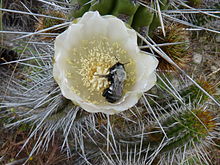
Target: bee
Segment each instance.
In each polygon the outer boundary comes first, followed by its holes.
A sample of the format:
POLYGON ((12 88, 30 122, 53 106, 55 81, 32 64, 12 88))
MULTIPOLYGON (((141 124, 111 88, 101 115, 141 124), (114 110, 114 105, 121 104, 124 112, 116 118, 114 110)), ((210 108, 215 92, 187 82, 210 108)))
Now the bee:
POLYGON ((114 103, 120 100, 122 96, 123 92, 124 81, 125 81, 127 76, 124 65, 126 65, 119 62, 113 65, 113 66, 109 68, 109 74, 105 75, 105 76, 108 80, 110 82, 110 86, 103 91, 102 96, 105 97, 108 102, 113 103, 114 103))

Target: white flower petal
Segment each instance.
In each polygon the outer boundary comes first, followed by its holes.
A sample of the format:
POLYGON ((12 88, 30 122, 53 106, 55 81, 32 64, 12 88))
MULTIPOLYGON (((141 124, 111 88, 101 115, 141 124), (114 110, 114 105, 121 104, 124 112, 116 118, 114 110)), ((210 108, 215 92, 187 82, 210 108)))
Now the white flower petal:
MULTIPOLYGON (((133 90, 137 90, 150 89, 148 86, 148 81, 152 82, 152 78, 154 81, 156 76, 156 75, 152 73, 154 73, 156 68, 158 64, 158 60, 154 57, 146 54, 144 53, 140 53, 138 57, 137 55, 137 61, 138 65, 136 65, 137 75, 138 78, 136 83, 133 89, 133 90)), ((149 84, 151 84, 150 82, 149 84)))
MULTIPOLYGON (((56 53, 61 50, 66 52, 70 51, 73 47, 74 45, 74 47, 78 45, 80 39, 81 41, 82 37, 82 28, 83 26, 79 24, 73 24, 69 26, 69 28, 58 36, 57 37, 55 41, 55 53, 56 53)), ((54 56, 57 58, 57 55, 54 56)))
POLYGON ((155 73, 151 73, 153 74, 149 75, 147 80, 148 80, 145 86, 144 91, 148 91, 149 90, 155 85, 157 80, 156 75, 155 73))
MULTIPOLYGON (((54 65, 53 72, 54 77, 61 89, 63 96, 71 100, 76 104, 80 106, 84 109, 89 112, 102 112, 108 114, 114 114, 128 109, 132 107, 137 103, 143 92, 145 92, 154 86, 156 82, 156 76, 155 71, 158 64, 158 60, 154 57, 144 53, 139 50, 137 43, 137 37, 136 33, 133 29, 127 28, 123 22, 117 18, 113 16, 100 16, 98 12, 87 12, 80 18, 76 24, 73 23, 68 29, 57 37, 55 43, 55 61, 54 65), (108 102, 100 104, 94 103, 87 100, 82 97, 80 97, 79 93, 84 93, 86 89, 82 87, 81 91, 76 91, 75 88, 73 90, 73 80, 69 79, 67 75, 74 67, 75 63, 68 64, 67 61, 73 58, 79 58, 82 54, 79 53, 79 56, 73 55, 73 49, 81 46, 83 40, 93 39, 94 36, 99 36, 107 38, 110 42, 108 43, 114 43, 119 44, 127 56, 124 57, 124 60, 131 58, 135 64, 134 70, 135 77, 134 75, 135 80, 134 84, 130 90, 116 103, 108 103, 108 102)), ((78 83, 79 76, 74 75, 74 81, 78 83)), ((98 60, 100 57, 99 53, 94 54, 98 60)), ((102 73, 102 69, 98 68, 97 73, 102 73)), ((99 80, 98 83, 102 83, 103 80, 99 80)), ((95 79, 89 82, 94 83, 95 79)), ((108 82, 104 82, 105 85, 108 85, 108 82)), ((95 87, 98 84, 91 84, 95 87)), ((88 56, 88 54, 84 54, 84 56, 88 56)), ((97 89, 101 89, 100 85, 97 89)), ((92 57, 89 56, 87 60, 92 57)), ((76 83, 80 86, 82 84, 76 83)), ((105 98, 101 96, 102 100, 105 98)), ((91 46, 87 49, 90 50, 91 46)), ((107 54, 111 54, 109 51, 107 54)), ((113 53, 111 56, 115 56, 113 53)), ((128 72, 127 70, 124 71, 128 72)))
POLYGON ((96 35, 106 35, 107 33, 107 31, 108 21, 99 15, 100 14, 96 11, 97 12, 87 12, 78 23, 83 25, 83 30, 82 28, 81 34, 83 31, 83 35, 87 37, 90 37, 96 35))
POLYGON ((108 31, 107 37, 108 36, 110 40, 117 42, 123 43, 125 40, 126 42, 129 37, 129 33, 128 35, 127 29, 125 25, 121 20, 114 17, 110 17, 107 19, 108 23, 108 27, 107 31, 108 31))
POLYGON ((132 55, 136 55, 139 51, 139 49, 137 43, 137 36, 136 32, 132 29, 127 29, 127 33, 129 34, 129 38, 126 40, 124 40, 122 44, 123 44, 125 49, 128 51, 129 55, 134 56, 132 55))

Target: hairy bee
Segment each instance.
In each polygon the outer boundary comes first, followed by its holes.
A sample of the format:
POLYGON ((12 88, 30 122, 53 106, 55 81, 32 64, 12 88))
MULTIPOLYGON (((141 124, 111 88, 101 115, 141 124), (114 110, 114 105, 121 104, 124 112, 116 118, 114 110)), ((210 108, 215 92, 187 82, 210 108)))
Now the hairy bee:
POLYGON ((105 97, 108 102, 113 103, 114 103, 120 100, 122 96, 123 92, 124 81, 126 80, 126 73, 124 65, 126 65, 119 62, 113 65, 113 66, 109 68, 109 74, 105 76, 108 80, 110 82, 110 86, 104 90, 102 96, 105 97))

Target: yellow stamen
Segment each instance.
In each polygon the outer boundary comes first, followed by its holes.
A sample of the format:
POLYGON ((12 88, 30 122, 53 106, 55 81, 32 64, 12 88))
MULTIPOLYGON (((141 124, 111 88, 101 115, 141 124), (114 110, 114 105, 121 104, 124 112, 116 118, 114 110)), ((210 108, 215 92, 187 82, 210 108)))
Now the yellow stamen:
POLYGON ((72 90, 77 92, 80 96, 94 104, 100 104, 107 103, 105 99, 102 95, 104 89, 108 88, 110 84, 109 80, 104 76, 109 74, 109 69, 118 62, 125 63, 130 62, 124 66, 127 74, 127 78, 124 85, 124 92, 130 89, 134 83, 135 79, 135 75, 134 71, 135 65, 133 59, 129 56, 127 51, 123 49, 119 43, 115 42, 110 42, 107 38, 101 37, 95 37, 89 40, 83 40, 79 47, 73 48, 72 53, 71 59, 67 58, 67 63, 72 67, 67 70, 68 79, 71 75, 71 84, 76 84, 72 86, 72 90))

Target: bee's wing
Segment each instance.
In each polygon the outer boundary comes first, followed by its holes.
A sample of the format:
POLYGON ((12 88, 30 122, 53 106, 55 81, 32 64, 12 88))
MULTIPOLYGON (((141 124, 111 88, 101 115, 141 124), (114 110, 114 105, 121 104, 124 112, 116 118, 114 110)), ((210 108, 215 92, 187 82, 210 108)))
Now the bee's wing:
POLYGON ((122 95, 123 89, 123 82, 120 81, 116 78, 118 77, 114 78, 114 83, 112 85, 112 90, 111 88, 112 94, 113 95, 119 97, 123 96, 122 95))

